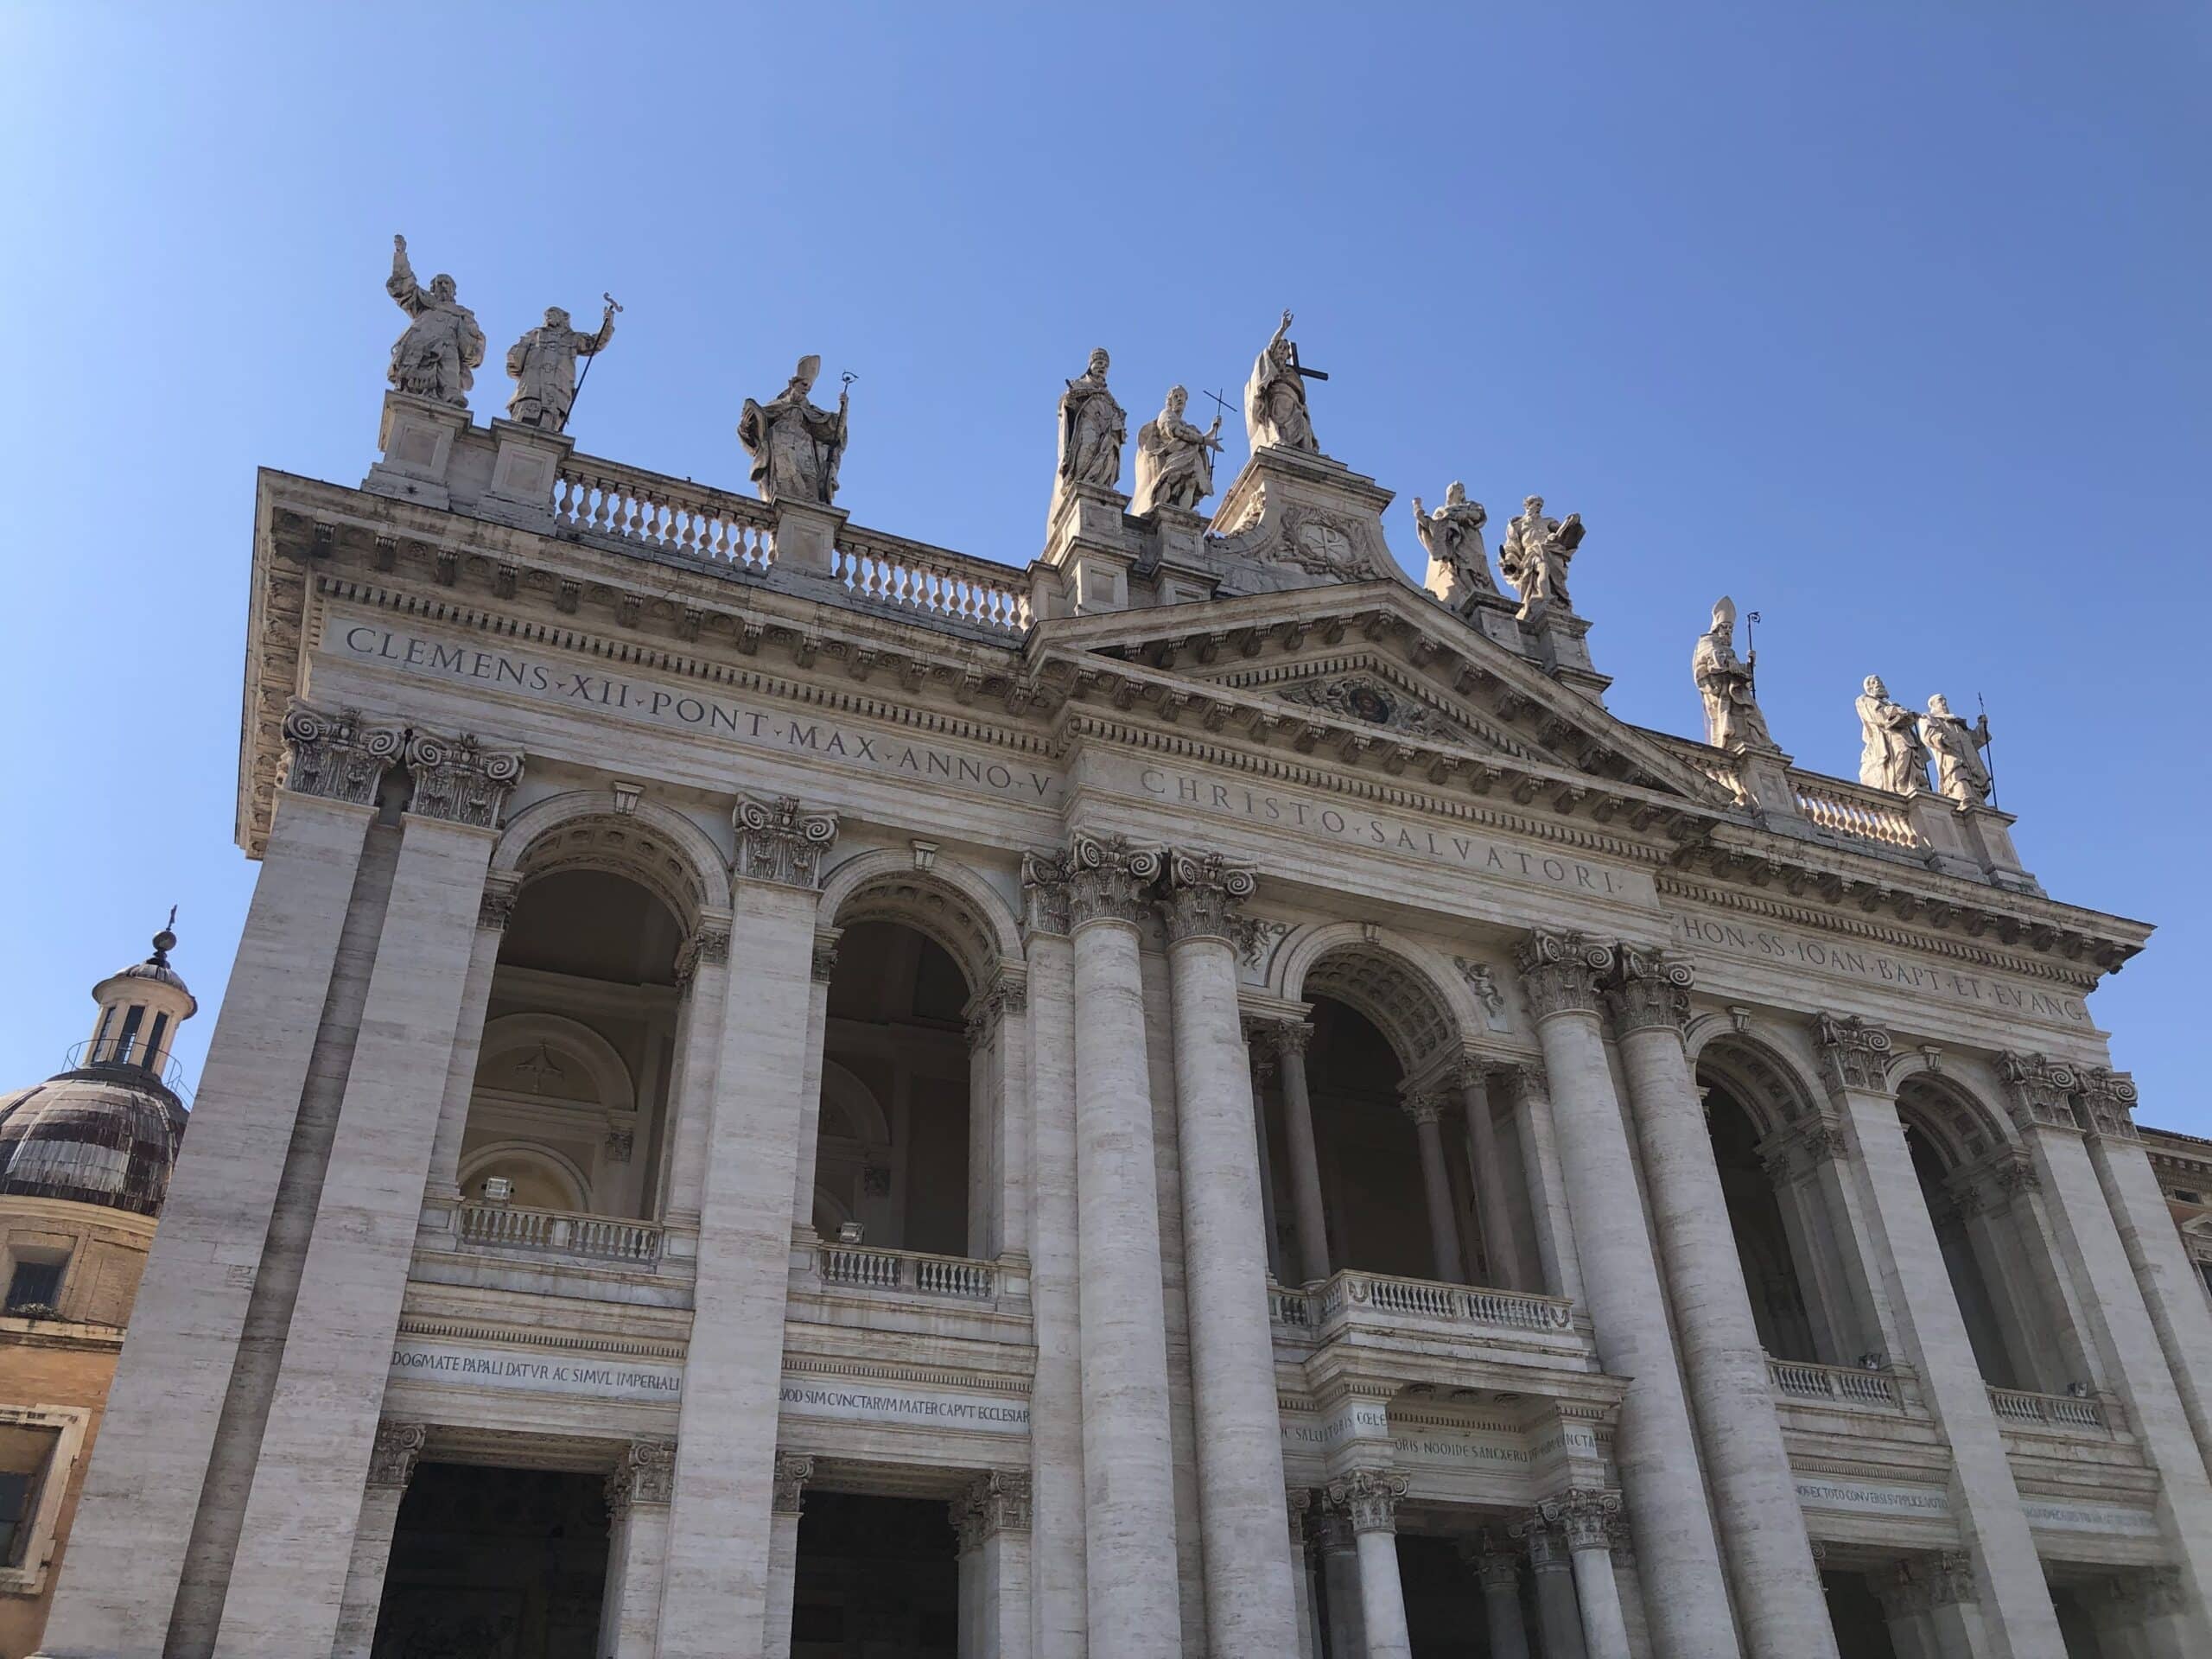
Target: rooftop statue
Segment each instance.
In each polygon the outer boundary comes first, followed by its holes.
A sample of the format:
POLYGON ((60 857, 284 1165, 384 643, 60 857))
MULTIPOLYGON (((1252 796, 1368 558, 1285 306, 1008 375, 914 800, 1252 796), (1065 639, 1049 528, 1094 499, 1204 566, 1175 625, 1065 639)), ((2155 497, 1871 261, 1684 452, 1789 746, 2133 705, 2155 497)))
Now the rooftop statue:
POLYGON ((557 434, 563 431, 575 397, 577 359, 594 357, 611 341, 616 306, 609 296, 599 330, 588 334, 571 328, 569 313, 556 306, 545 310, 543 326, 527 331, 506 353, 505 372, 517 384, 507 409, 510 420, 557 434))
POLYGON ((1704 704, 1707 742, 1714 747, 1734 750, 1777 747, 1756 701, 1754 676, 1756 652, 1739 659, 1732 647, 1732 631, 1738 611, 1732 599, 1725 595, 1713 605, 1710 630, 1700 637, 1693 655, 1693 677, 1704 704))
POLYGON ((1586 532, 1579 514, 1569 514, 1563 522, 1543 515, 1544 498, 1533 495, 1524 499, 1524 512, 1510 520, 1507 537, 1500 550, 1500 567, 1520 596, 1523 615, 1541 601, 1571 613, 1573 607, 1566 585, 1569 564, 1586 532))
POLYGON ((1455 613, 1465 614, 1475 594, 1498 592, 1491 573, 1482 535, 1488 516, 1481 503, 1468 501, 1464 483, 1455 480, 1448 486, 1445 504, 1432 512, 1426 510, 1420 496, 1412 498, 1416 533, 1428 556, 1427 591, 1455 613))
POLYGON ((1184 419, 1188 393, 1179 385, 1169 389, 1161 414, 1139 429, 1135 469, 1135 492, 1130 512, 1142 517, 1162 505, 1193 511, 1213 489, 1211 452, 1220 450, 1219 416, 1204 431, 1184 419))
POLYGON ((1931 695, 1927 711, 1918 721, 1918 735, 1924 748, 1934 755, 1939 791, 1957 804, 1979 805, 1986 804, 1993 779, 1979 749, 1991 741, 1986 714, 1971 725, 1952 712, 1944 694, 1931 695))
POLYGON ((1125 412, 1108 390, 1109 353, 1101 347, 1091 352, 1085 373, 1068 381, 1058 404, 1058 442, 1055 491, 1056 501, 1063 486, 1077 483, 1117 489, 1121 469, 1122 450, 1127 435, 1125 412))
POLYGON ((763 501, 792 500, 831 505, 838 485, 837 468, 847 442, 849 392, 842 391, 835 414, 812 404, 807 398, 821 368, 818 354, 803 357, 783 393, 765 404, 746 399, 736 433, 753 460, 750 473, 763 501))
POLYGON ((1287 308, 1274 334, 1256 359, 1245 391, 1244 404, 1249 444, 1255 451, 1271 445, 1317 453, 1319 448, 1308 417, 1305 379, 1326 378, 1318 372, 1304 369, 1299 361, 1296 345, 1287 337, 1294 315, 1287 308))
POLYGON ((1915 714, 1891 700, 1880 677, 1869 675, 1863 683, 1863 694, 1855 702, 1864 739, 1859 774, 1861 784, 1902 795, 1926 791, 1929 753, 1923 744, 1915 714))
POLYGON ((391 272, 386 285, 388 293, 411 321, 392 349, 388 379, 397 390, 463 409, 467 407, 467 392, 473 385, 473 370, 485 359, 486 339, 471 310, 456 302, 457 284, 450 274, 435 274, 426 294, 418 285, 408 257, 404 236, 394 234, 391 272))

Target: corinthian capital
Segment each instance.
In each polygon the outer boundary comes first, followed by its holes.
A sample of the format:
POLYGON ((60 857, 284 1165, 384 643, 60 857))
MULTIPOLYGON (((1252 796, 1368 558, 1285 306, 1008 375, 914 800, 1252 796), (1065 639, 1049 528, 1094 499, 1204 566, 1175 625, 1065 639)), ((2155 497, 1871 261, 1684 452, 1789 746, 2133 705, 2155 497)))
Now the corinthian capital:
POLYGON ((1570 1550, 1611 1548, 1611 1536, 1621 1512, 1622 1500, 1618 1493, 1578 1487, 1558 1497, 1543 1500, 1537 1508, 1547 1526, 1563 1532, 1570 1550))
POLYGON ((1891 1093, 1886 1071, 1893 1046, 1888 1033, 1855 1016, 1838 1017, 1823 1013, 1816 1016, 1815 1038, 1822 1075, 1827 1087, 1834 1092, 1852 1091, 1885 1095, 1891 1093))
POLYGON ((379 1422, 375 1433, 366 1484, 369 1487, 403 1490, 408 1485, 427 1440, 427 1426, 420 1422, 386 1421, 379 1422))
POLYGON ((809 889, 819 887, 823 861, 835 840, 838 820, 831 812, 810 809, 793 797, 763 798, 741 795, 732 815, 737 839, 736 872, 741 878, 809 889))
POLYGON ((2021 1055, 2006 1053, 1999 1056, 1999 1071, 2006 1090, 2011 1116, 2020 1129, 2041 1127, 2079 1130, 2080 1125, 2069 1098, 2079 1084, 2074 1071, 2040 1054, 2021 1055))
POLYGON ((485 829, 496 829, 501 822, 506 798, 523 774, 524 758, 520 750, 486 748, 474 734, 448 738, 418 729, 410 734, 406 747, 406 760, 415 784, 408 810, 410 815, 485 829))
POLYGON ((2077 1075, 2087 1120, 2084 1128, 2092 1135, 2129 1140, 2139 1139, 2132 1115, 2139 1095, 2130 1074, 2094 1066, 2081 1068, 2077 1075))
POLYGON ((640 1439, 631 1441, 625 1449, 622 1459, 607 1478, 605 1492, 609 1511, 620 1516, 635 1504, 667 1505, 671 1502, 675 1446, 673 1440, 640 1439))
POLYGON ((1558 1014, 1580 1011, 1595 1013, 1600 1007, 1599 981, 1614 965, 1613 948, 1578 932, 1558 933, 1537 929, 1524 938, 1516 950, 1516 963, 1528 995, 1533 1017, 1538 1024, 1558 1014))
POLYGON ((815 1459, 810 1456, 779 1452, 774 1458, 772 1508, 774 1513, 795 1516, 803 1514, 804 1487, 815 1472, 815 1459))
POLYGON ((1069 917, 1071 931, 1095 921, 1120 921, 1135 926, 1149 914, 1151 889, 1161 874, 1164 858, 1158 849, 1134 844, 1120 835, 1101 837, 1078 833, 1071 841, 1069 851, 1069 917))
POLYGON ((1624 945, 1620 948, 1616 970, 1605 985, 1606 1001, 1617 1029, 1624 1034, 1643 1029, 1669 1029, 1680 1033, 1689 1017, 1689 990, 1694 982, 1694 969, 1687 963, 1669 958, 1662 951, 1624 945))
POLYGON ((1330 1503, 1349 1515, 1355 1532, 1394 1533, 1395 1508, 1409 1490, 1408 1478, 1389 1470, 1361 1469, 1330 1484, 1327 1489, 1330 1503))
POLYGON ((1021 860, 1020 880, 1025 902, 1025 925, 1029 932, 1065 936, 1070 931, 1070 860, 1065 851, 1026 852, 1021 860))
POLYGON ((404 743, 404 729, 397 724, 371 721, 356 710, 327 709, 296 697, 286 710, 282 730, 286 750, 285 786, 296 793, 373 807, 385 774, 399 758, 404 743))
POLYGON ((1217 855, 1177 849, 1167 855, 1167 893, 1162 903, 1171 941, 1209 938, 1241 947, 1250 931, 1250 923, 1240 914, 1243 903, 1255 889, 1255 873, 1249 867, 1232 864, 1217 855))

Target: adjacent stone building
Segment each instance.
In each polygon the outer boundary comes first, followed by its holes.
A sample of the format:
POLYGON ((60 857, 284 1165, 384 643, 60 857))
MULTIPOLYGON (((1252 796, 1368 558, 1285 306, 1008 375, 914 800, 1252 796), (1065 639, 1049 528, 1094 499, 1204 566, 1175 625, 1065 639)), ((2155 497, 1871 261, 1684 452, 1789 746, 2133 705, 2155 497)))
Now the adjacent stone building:
POLYGON ((2212 1307, 2172 1217, 2177 1139, 2145 1143, 2087 998, 2150 930, 2047 895, 2018 857, 1963 721, 1865 690, 1861 782, 1796 768, 1767 728, 1724 601, 1694 656, 1710 744, 1617 720, 1567 583, 1585 531, 1530 496, 1503 537, 1506 594, 1463 488, 1418 520, 1431 581, 1412 584, 1384 538, 1390 491, 1326 455, 1287 315, 1246 388, 1249 454, 1207 519, 1217 438, 1167 407, 1140 432, 1143 515, 1119 491, 1126 423, 1100 353, 1066 395, 1046 548, 1025 569, 855 526, 833 502, 855 418, 811 404, 818 359, 743 417, 760 499, 577 454, 557 420, 474 425, 461 402, 474 320, 408 278, 411 342, 362 487, 263 473, 254 531, 237 837, 262 869, 43 1650, 59 1659, 255 1655, 1322 1659, 1770 1659, 2177 1656, 2212 1651, 2212 1307))
POLYGON ((43 1084, 0 1096, 0 1656, 26 1656, 37 1647, 65 1554, 87 1463, 186 1122, 181 1078, 172 1052, 178 1027, 197 1010, 194 999, 168 959, 176 938, 165 929, 155 938, 153 955, 103 980, 92 993, 99 1010, 92 1036, 69 1050, 67 1069, 43 1084))

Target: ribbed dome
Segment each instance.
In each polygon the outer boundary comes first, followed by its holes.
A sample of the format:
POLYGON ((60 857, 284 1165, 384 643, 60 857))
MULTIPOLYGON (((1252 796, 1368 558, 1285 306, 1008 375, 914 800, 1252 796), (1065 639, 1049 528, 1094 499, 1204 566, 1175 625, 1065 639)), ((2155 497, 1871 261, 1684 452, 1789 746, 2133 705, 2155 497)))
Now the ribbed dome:
POLYGON ((0 1195, 36 1196, 99 1205, 151 1217, 162 1207, 188 1116, 175 1098, 147 1073, 121 1074, 114 1067, 71 1072, 0 1101, 0 1195))

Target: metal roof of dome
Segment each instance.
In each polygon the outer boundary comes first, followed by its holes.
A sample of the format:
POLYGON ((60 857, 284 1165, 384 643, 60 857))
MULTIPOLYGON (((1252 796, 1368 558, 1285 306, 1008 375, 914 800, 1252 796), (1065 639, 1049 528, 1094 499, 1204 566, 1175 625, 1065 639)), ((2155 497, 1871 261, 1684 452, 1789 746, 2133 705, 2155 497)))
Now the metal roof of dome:
POLYGON ((159 1213, 188 1116, 173 1095, 149 1074, 102 1068, 67 1073, 0 1101, 0 1195, 37 1196, 99 1205, 150 1217, 159 1213))
POLYGON ((190 996, 189 988, 168 962, 168 953, 177 943, 176 936, 166 927, 153 938, 153 954, 143 961, 130 964, 111 976, 109 979, 125 978, 148 979, 175 988, 190 996))

